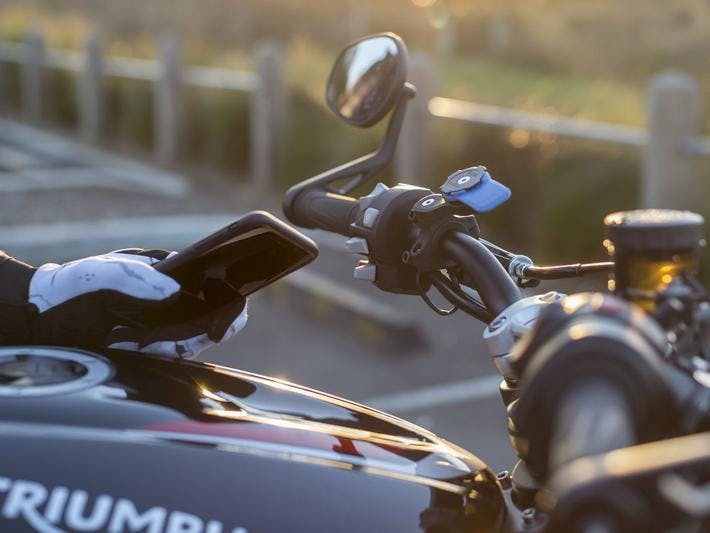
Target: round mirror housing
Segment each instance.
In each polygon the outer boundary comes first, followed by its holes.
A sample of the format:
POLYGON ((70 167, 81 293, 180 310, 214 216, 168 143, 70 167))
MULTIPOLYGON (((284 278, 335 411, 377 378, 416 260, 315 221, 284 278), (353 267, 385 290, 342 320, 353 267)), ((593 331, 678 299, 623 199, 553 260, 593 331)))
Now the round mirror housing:
POLYGON ((334 113, 351 125, 359 127, 368 127, 377 123, 387 115, 395 105, 406 81, 406 65, 407 51, 403 42, 396 34, 384 33, 366 37, 355 42, 344 49, 338 57, 329 76, 326 93, 326 100, 329 107, 334 113))

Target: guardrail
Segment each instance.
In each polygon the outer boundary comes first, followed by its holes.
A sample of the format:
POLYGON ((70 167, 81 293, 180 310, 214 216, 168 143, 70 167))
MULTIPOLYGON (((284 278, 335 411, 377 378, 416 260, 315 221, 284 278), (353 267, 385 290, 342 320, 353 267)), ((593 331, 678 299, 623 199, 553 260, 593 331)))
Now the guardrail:
POLYGON ((433 119, 442 119, 525 131, 613 144, 640 149, 644 152, 639 204, 646 207, 668 207, 688 209, 707 208, 708 199, 704 194, 695 159, 699 157, 710 157, 710 138, 699 136, 702 116, 701 95, 697 81, 688 75, 676 72, 663 72, 650 79, 647 95, 648 129, 629 127, 593 121, 534 113, 435 96, 434 69, 429 57, 415 54, 410 63, 410 78, 418 86, 419 97, 413 101, 404 126, 397 159, 398 173, 414 183, 425 183, 431 176, 432 148, 435 144, 431 131, 433 119))
POLYGON ((254 51, 255 71, 238 71, 208 67, 183 65, 179 40, 173 35, 166 35, 160 40, 157 60, 103 56, 99 37, 94 33, 87 38, 82 51, 46 49, 42 34, 31 30, 22 43, 0 42, 0 61, 18 63, 21 69, 20 94, 22 113, 29 122, 40 123, 43 116, 43 71, 48 68, 64 70, 75 73, 77 82, 77 104, 79 133, 86 142, 95 143, 100 142, 105 123, 103 81, 105 77, 117 77, 150 82, 154 87, 154 148, 156 160, 167 167, 177 162, 181 146, 183 102, 181 96, 183 85, 221 90, 245 92, 251 94, 250 123, 250 138, 251 182, 256 192, 265 192, 274 173, 278 142, 285 110, 286 92, 283 74, 283 54, 280 46, 272 42, 261 42, 254 51))

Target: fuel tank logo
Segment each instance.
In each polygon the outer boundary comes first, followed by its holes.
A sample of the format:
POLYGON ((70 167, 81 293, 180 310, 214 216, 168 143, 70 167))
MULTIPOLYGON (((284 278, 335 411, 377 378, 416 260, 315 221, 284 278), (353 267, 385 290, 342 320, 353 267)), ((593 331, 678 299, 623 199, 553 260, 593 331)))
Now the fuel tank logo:
MULTIPOLYGON (((73 490, 60 486, 49 488, 38 482, 0 477, 0 498, 5 495, 0 514, 3 521, 23 521, 36 531, 43 533, 64 533, 68 531, 106 531, 113 533, 140 531, 150 533, 248 533, 248 529, 241 527, 226 529, 220 521, 204 519, 192 514, 157 506, 144 510, 139 510, 135 503, 128 499, 114 497, 104 494, 93 497, 83 490, 73 490)), ((5 531, 10 530, 0 523, 0 530, 5 531)))

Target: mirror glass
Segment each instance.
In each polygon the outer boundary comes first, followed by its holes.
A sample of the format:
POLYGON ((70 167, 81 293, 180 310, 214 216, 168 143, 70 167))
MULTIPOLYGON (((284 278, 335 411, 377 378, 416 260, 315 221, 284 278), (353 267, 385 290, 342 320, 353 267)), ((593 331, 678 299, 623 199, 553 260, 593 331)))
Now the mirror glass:
POLYGON ((392 36, 380 35, 361 40, 348 47, 341 53, 332 70, 327 87, 326 97, 329 107, 338 115, 352 125, 362 127, 373 125, 383 118, 392 108, 405 82, 405 66, 404 49, 401 41, 392 36))

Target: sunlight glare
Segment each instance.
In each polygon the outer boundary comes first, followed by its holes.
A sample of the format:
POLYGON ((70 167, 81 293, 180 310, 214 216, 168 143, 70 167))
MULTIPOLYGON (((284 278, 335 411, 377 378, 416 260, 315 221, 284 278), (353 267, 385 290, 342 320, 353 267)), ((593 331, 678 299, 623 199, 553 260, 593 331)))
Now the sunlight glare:
POLYGON ((438 1, 436 0, 411 0, 411 1, 415 6, 424 8, 426 7, 430 7, 438 1))

